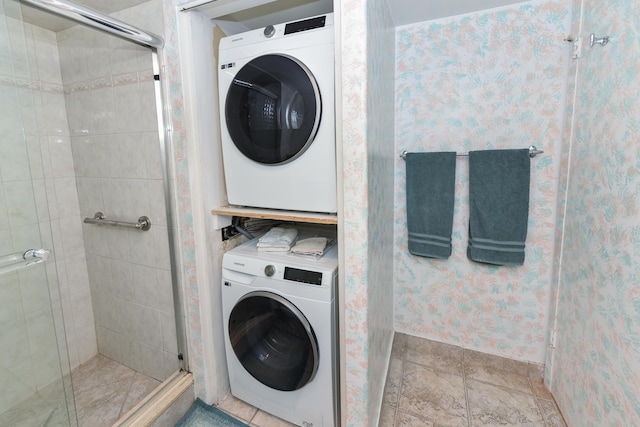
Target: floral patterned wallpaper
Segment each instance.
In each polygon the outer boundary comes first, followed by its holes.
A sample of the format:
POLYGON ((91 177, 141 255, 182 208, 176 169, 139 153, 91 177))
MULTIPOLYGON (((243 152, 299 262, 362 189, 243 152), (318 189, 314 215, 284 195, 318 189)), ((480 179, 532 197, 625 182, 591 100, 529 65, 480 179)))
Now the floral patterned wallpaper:
POLYGON ((640 71, 640 35, 638 25, 640 3, 633 0, 618 0, 604 3, 591 0, 576 4, 576 22, 579 18, 578 11, 582 10, 580 35, 585 38, 581 59, 575 60, 572 78, 576 76, 575 101, 569 104, 568 115, 574 114, 570 144, 566 149, 570 156, 559 288, 556 349, 550 356, 551 391, 570 426, 625 426, 640 425, 640 224, 639 218, 640 174, 640 139, 638 135, 638 119, 640 115, 640 83, 637 78, 640 71), (608 34, 611 38, 609 45, 589 47, 588 39, 590 32, 600 37, 608 34))
POLYGON ((559 152, 563 135, 566 81, 570 45, 563 41, 570 27, 570 0, 533 2, 400 27, 396 31, 396 75, 395 258, 394 311, 396 331, 525 361, 543 363, 547 344, 547 326, 553 278, 556 208, 560 161, 559 152), (525 265, 521 267, 496 267, 473 263, 466 257, 468 217, 468 159, 460 156, 457 161, 452 256, 446 261, 411 256, 407 250, 405 182, 404 161, 396 156, 403 151, 453 151, 464 153, 470 150, 524 148, 533 144, 546 153, 531 159, 530 205, 525 265))
POLYGON ((394 96, 394 68, 395 31, 387 7, 387 0, 378 0, 369 2, 367 28, 368 36, 368 83, 369 87, 367 100, 368 122, 367 129, 369 150, 368 155, 369 255, 370 263, 370 276, 368 289, 370 306, 368 316, 370 349, 369 354, 369 374, 368 401, 371 406, 369 413, 372 420, 377 421, 385 382, 391 344, 394 330, 393 325, 393 222, 389 219, 393 217, 394 187, 393 183, 394 169, 394 148, 392 143, 394 136, 394 105, 392 101, 394 96))
POLYGON ((391 223, 393 204, 393 84, 394 34, 386 0, 344 0, 342 4, 342 123, 342 135, 337 136, 342 145, 343 167, 344 214, 343 227, 344 236, 343 249, 345 262, 344 305, 346 369, 343 375, 346 386, 345 403, 346 425, 353 426, 377 425, 393 333, 392 311, 393 231, 391 223))

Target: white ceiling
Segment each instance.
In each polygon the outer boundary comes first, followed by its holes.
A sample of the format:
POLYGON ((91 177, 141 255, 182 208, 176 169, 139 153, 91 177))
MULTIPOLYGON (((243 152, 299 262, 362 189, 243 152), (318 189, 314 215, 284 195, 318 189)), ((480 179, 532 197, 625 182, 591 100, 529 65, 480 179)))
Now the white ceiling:
MULTIPOLYGON (((212 19, 228 34, 264 27, 268 25, 280 23, 326 13, 333 11, 334 0, 219 0, 206 2, 206 0, 195 0, 184 7, 192 7, 212 19), (240 5, 245 4, 249 7, 253 3, 266 3, 239 12, 221 16, 220 10, 226 10, 229 3, 240 5)), ((523 2, 528 0, 387 0, 394 25, 399 26, 484 10, 523 2)))
MULTIPOLYGON (((236 34, 245 31, 265 27, 269 25, 298 20, 313 16, 325 14, 333 12, 333 0, 278 0, 247 9, 241 9, 234 13, 219 15, 215 6, 204 9, 198 8, 202 13, 214 19, 217 25, 227 34, 236 34)), ((257 0, 239 0, 235 2, 240 5, 243 3, 248 4, 257 0)), ((216 5, 218 1, 209 4, 216 5)))
MULTIPOLYGON (((65 18, 59 17, 24 4, 22 4, 22 19, 27 22, 52 31, 57 32, 75 25, 75 23, 65 18)), ((110 14, 122 10, 147 2, 148 0, 111 0, 107 1, 101 0, 74 0, 75 3, 106 14, 110 14)))
POLYGON ((452 16, 460 15, 469 13, 523 2, 528 0, 387 0, 395 26, 400 26, 452 16))
MULTIPOLYGON (((228 34, 264 27, 268 25, 300 19, 333 11, 333 0, 268 0, 215 0, 207 3, 203 0, 195 0, 184 7, 196 6, 194 8, 214 20, 228 34), (241 9, 232 13, 228 13, 230 5, 232 9, 241 9), (219 11, 225 11, 225 15, 221 16, 219 11)), ((524 0, 387 0, 394 24, 399 26, 451 16, 523 2, 524 0)), ((58 17, 23 4, 22 11, 24 21, 56 32, 70 27, 75 24, 66 19, 58 17)), ((150 0, 76 0, 77 4, 108 14, 135 6, 150 0)))

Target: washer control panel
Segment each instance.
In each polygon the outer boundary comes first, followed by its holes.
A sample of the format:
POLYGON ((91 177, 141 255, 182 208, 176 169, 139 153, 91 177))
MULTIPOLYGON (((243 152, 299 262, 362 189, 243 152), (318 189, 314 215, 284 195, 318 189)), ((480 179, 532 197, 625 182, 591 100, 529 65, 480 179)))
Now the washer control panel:
POLYGON ((314 285, 322 285, 323 274, 319 272, 288 267, 285 267, 284 275, 284 279, 287 280, 309 284, 314 285))

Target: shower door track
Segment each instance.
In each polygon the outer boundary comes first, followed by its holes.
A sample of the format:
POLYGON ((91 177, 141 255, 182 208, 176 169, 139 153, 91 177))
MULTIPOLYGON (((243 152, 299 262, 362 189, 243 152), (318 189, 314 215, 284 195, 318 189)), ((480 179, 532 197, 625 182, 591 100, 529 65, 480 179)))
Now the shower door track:
POLYGON ((67 18, 74 21, 125 39, 134 43, 153 49, 161 49, 165 43, 160 36, 142 30, 94 10, 90 9, 67 0, 20 0, 20 2, 67 18))
POLYGON ((167 220, 168 237, 176 327, 179 364, 182 370, 189 371, 183 298, 183 294, 178 274, 177 256, 175 248, 176 242, 171 193, 171 177, 169 173, 170 153, 167 147, 167 129, 165 117, 167 113, 164 93, 160 76, 161 64, 161 51, 164 45, 164 40, 159 36, 128 24, 97 11, 90 9, 67 0, 19 0, 20 2, 69 19, 73 21, 124 39, 150 49, 152 56, 158 125, 163 181, 163 187, 167 220))

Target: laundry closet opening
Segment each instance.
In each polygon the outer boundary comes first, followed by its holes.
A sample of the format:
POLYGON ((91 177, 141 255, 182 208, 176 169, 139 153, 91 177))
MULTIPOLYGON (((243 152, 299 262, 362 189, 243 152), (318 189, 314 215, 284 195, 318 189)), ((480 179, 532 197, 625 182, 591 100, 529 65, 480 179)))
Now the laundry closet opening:
POLYGON ((0 70, 3 106, 16 113, 3 118, 3 157, 0 193, 14 195, 4 199, 0 215, 0 231, 3 235, 0 256, 40 248, 50 251, 48 258, 25 264, 2 256, 2 299, 16 308, 0 319, 2 348, 13 348, 10 358, 0 368, 3 387, 0 393, 0 424, 13 425, 36 422, 60 425, 113 425, 154 390, 163 390, 162 383, 188 369, 180 289, 177 272, 170 198, 170 157, 165 141, 164 106, 161 83, 162 37, 164 19, 162 1, 130 2, 125 10, 108 10, 112 17, 65 0, 55 2, 59 7, 28 0, 24 4, 3 2, 0 18, 2 38, 10 41, 9 63, 0 70), (153 33, 137 29, 135 25, 150 29, 153 33))

